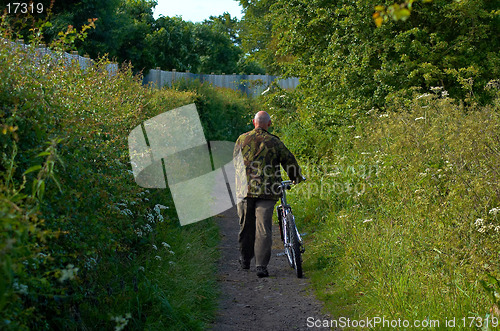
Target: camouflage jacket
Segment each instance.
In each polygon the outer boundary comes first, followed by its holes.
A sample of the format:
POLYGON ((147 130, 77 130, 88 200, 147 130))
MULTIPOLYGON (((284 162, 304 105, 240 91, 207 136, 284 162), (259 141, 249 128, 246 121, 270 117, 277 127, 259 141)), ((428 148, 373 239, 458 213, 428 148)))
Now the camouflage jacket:
POLYGON ((280 164, 284 168, 291 180, 298 183, 302 180, 301 170, 294 156, 286 147, 280 139, 261 128, 257 128, 241 135, 236 142, 233 155, 235 161, 236 179, 236 193, 238 198, 252 197, 278 200, 280 195, 280 189, 281 175, 280 164), (243 157, 238 158, 239 151, 243 157))

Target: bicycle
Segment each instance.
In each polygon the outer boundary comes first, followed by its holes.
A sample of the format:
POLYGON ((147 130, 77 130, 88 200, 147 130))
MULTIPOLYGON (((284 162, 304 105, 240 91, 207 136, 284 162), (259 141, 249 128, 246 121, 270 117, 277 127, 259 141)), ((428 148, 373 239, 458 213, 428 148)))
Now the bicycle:
POLYGON ((281 237, 284 247, 284 253, 281 254, 286 256, 290 265, 295 271, 298 278, 302 278, 303 274, 302 267, 302 253, 305 253, 305 248, 301 236, 295 224, 295 219, 293 215, 291 207, 287 202, 286 195, 286 191, 291 188, 292 181, 281 181, 281 204, 276 207, 278 218, 281 237))

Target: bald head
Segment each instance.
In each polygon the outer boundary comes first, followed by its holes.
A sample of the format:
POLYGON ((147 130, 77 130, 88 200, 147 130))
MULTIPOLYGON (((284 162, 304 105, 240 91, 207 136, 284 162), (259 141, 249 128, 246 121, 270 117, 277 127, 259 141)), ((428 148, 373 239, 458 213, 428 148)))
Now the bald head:
POLYGON ((255 128, 261 128, 267 130, 271 125, 271 118, 269 114, 265 111, 259 111, 255 116, 253 120, 253 125, 254 123, 255 128))

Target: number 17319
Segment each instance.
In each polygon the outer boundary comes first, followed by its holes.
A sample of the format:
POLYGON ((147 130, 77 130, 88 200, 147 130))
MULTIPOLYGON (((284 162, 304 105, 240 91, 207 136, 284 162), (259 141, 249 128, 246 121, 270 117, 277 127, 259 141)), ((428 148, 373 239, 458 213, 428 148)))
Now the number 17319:
POLYGON ((32 2, 28 3, 20 2, 12 2, 14 3, 9 3, 6 5, 8 14, 25 14, 29 13, 33 14, 36 13, 40 14, 43 13, 44 9, 43 3, 36 3, 36 4, 32 2))

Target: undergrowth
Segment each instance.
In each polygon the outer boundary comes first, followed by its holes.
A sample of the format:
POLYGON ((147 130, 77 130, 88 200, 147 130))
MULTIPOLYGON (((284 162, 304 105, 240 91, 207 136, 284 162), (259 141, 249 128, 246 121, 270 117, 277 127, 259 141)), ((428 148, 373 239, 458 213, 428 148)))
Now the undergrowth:
MULTIPOLYGON (((98 329, 199 330, 212 321, 215 313, 217 294, 214 266, 219 254, 216 249, 218 234, 215 221, 209 220, 183 227, 179 224, 172 199, 168 190, 143 189, 135 183, 129 162, 127 140, 129 132, 144 121, 174 108, 209 98, 220 98, 239 116, 246 117, 252 106, 242 101, 242 97, 220 89, 207 97, 194 91, 157 90, 142 86, 140 77, 132 75, 132 69, 124 65, 118 72, 108 73, 106 67, 109 62, 105 59, 82 71, 77 63, 70 63, 56 51, 43 56, 32 46, 23 46, 3 39, 0 51, 0 230, 0 328, 4 330, 98 329)), ((221 121, 220 128, 230 124, 221 121)))
MULTIPOLYGON (((466 105, 447 97, 446 91, 435 87, 432 92, 417 95, 411 100, 395 105, 383 112, 374 110, 353 115, 352 125, 340 128, 322 159, 302 152, 302 161, 308 181, 291 192, 290 199, 293 203, 299 227, 309 233, 307 251, 304 257, 306 274, 311 276, 318 295, 325 303, 333 318, 346 317, 359 320, 378 316, 390 320, 427 321, 436 320, 443 329, 446 321, 455 318, 457 326, 463 329, 474 327, 486 329, 499 323, 500 263, 499 249, 500 229, 500 119, 498 102, 490 106, 466 105)), ((278 125, 284 140, 292 145, 301 144, 304 124, 288 121, 285 117, 278 125)), ((268 99, 278 121, 287 110, 292 118, 300 112, 291 105, 281 103, 288 95, 268 99)), ((313 137, 325 141, 333 137, 313 137)))

